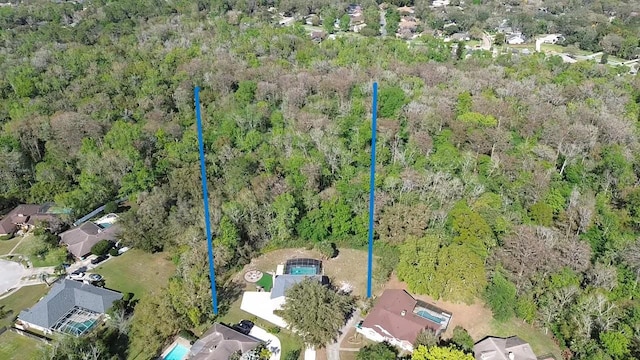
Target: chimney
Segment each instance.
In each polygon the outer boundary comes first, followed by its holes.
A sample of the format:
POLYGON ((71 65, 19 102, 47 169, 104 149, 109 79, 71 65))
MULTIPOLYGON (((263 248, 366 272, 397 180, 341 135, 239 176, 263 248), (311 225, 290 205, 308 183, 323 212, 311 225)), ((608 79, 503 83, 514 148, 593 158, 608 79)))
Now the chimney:
POLYGON ((406 314, 406 310, 402 310, 401 312, 401 316, 403 316, 403 318, 406 314))
POLYGON ((509 352, 508 355, 509 359, 511 360, 515 360, 515 356, 513 352, 509 352))

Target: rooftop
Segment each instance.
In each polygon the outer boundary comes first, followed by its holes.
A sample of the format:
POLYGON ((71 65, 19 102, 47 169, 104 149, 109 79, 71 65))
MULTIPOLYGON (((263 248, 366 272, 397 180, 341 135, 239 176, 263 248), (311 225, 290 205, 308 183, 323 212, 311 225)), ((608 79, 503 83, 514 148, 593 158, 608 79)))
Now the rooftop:
POLYGON ((413 343, 416 339, 419 333, 425 329, 431 329, 437 334, 445 330, 451 317, 451 313, 445 311, 434 306, 416 300, 404 290, 396 289, 388 289, 378 298, 376 303, 362 324, 362 328, 368 328, 376 330, 386 337, 390 335, 398 339, 407 341, 413 343))
POLYGON ((225 325, 216 322, 199 340, 194 343, 190 350, 190 360, 228 360, 232 354, 238 352, 245 353, 254 349, 259 345, 260 340, 248 335, 245 335, 225 325))
POLYGON ((102 288, 76 281, 63 279, 61 282, 55 283, 47 295, 30 309, 22 311, 18 316, 19 320, 42 327, 42 328, 53 329, 56 325, 60 325, 56 330, 65 331, 62 327, 67 319, 71 318, 72 315, 82 315, 81 310, 88 314, 103 314, 112 306, 113 302, 122 298, 122 294, 115 291, 102 288))

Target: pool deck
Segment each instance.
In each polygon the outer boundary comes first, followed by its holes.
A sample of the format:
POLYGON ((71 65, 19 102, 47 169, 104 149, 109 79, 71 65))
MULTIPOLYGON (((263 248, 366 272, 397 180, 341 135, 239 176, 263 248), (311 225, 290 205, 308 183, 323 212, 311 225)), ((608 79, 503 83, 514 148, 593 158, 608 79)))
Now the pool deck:
MULTIPOLYGON (((178 344, 182 345, 189 349, 191 348, 191 345, 189 341, 181 337, 177 337, 169 346, 165 348, 160 357, 160 359, 164 359, 171 351, 174 347, 178 344)), ((186 357, 185 355, 185 359, 188 355, 188 352, 186 357)))

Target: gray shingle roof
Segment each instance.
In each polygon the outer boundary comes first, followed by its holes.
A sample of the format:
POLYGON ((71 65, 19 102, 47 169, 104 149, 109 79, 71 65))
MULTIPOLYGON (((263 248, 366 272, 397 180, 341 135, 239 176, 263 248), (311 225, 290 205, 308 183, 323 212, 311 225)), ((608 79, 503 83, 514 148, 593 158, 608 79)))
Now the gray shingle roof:
POLYGON ((310 276, 304 275, 279 275, 275 277, 275 278, 270 297, 272 299, 274 299, 285 295, 286 290, 299 283, 309 277, 314 279, 322 283, 323 281, 323 275, 314 275, 310 276))
POLYGON ((190 350, 191 360, 228 360, 231 355, 236 352, 245 353, 256 348, 261 341, 251 336, 245 335, 231 328, 216 322, 213 327, 208 330, 199 340, 194 343, 190 350))
POLYGON ((26 322, 45 328, 50 328, 64 315, 75 306, 77 306, 98 313, 105 313, 112 306, 113 302, 122 298, 122 294, 118 292, 71 280, 65 279, 53 286, 47 295, 30 309, 22 311, 19 315, 19 319, 26 322))

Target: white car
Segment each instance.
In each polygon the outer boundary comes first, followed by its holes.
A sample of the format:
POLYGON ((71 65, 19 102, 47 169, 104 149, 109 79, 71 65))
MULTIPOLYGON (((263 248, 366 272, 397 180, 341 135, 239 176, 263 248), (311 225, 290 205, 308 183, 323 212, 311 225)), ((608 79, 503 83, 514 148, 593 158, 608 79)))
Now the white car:
POLYGON ((81 280, 84 278, 85 274, 84 272, 74 272, 68 275, 69 280, 70 279, 75 280, 81 280))

